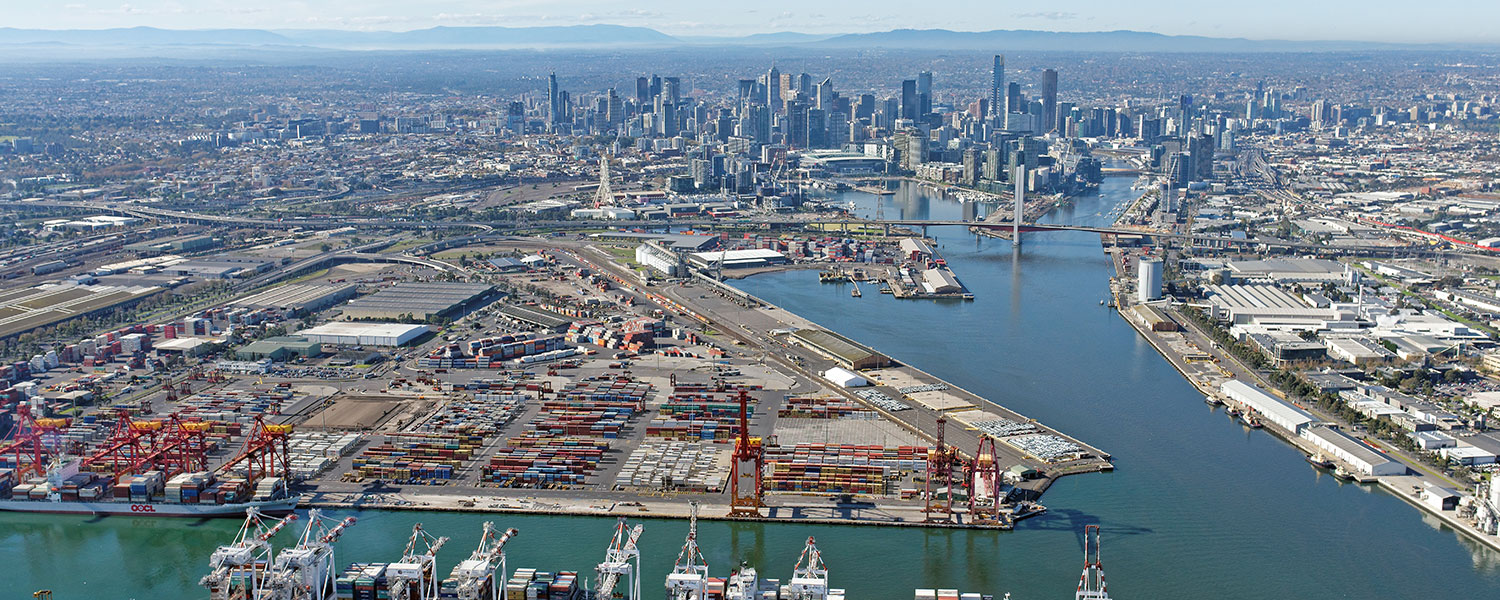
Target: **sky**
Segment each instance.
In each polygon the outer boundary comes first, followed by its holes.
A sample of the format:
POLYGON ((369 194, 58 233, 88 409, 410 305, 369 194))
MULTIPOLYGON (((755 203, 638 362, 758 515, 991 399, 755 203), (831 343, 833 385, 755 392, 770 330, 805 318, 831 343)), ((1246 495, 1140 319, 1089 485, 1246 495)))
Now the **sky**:
POLYGON ((1060 31, 1102 31, 1123 29, 1163 33, 1259 39, 1415 42, 1500 42, 1500 0, 1283 0, 939 0, 919 3, 912 0, 633 0, 130 0, 7 0, 0 26, 41 29, 90 29, 143 26, 177 29, 211 28, 405 30, 442 26, 527 26, 605 23, 646 27, 679 36, 731 36, 782 31, 814 33, 854 33, 906 28, 940 28, 956 30, 1029 29, 1060 31))

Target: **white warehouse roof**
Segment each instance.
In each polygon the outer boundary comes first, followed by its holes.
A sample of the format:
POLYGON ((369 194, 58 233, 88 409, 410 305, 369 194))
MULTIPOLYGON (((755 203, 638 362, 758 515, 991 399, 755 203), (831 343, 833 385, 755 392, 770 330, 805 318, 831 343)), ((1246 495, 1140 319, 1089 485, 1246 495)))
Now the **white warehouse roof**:
POLYGON ((421 336, 430 330, 426 325, 350 322, 333 322, 300 331, 296 335, 305 336, 311 341, 322 343, 340 345, 362 345, 395 346, 403 345, 421 336))
POLYGON ((1290 432, 1296 433, 1315 421, 1310 414, 1277 398, 1266 393, 1260 389, 1237 380, 1229 380, 1222 384, 1221 391, 1231 399, 1253 410, 1263 418, 1290 432))

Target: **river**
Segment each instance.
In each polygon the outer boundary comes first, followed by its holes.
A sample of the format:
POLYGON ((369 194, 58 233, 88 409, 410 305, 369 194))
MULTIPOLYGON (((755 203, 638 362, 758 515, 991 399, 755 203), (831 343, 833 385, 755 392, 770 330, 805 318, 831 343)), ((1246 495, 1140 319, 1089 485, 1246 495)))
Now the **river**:
MULTIPOLYGON (((1468 541, 1399 499, 1373 488, 1342 483, 1307 466, 1300 453, 1262 431, 1250 431, 1203 404, 1201 396, 1112 311, 1100 306, 1111 270, 1096 235, 1064 232, 1028 234, 1018 254, 1007 240, 978 240, 963 230, 934 228, 941 252, 977 298, 971 302, 900 301, 874 292, 853 299, 842 286, 820 285, 812 270, 756 275, 734 285, 1113 453, 1116 472, 1063 478, 1042 499, 1051 511, 1008 532, 704 522, 699 535, 714 576, 724 576, 742 558, 760 567, 763 576, 787 578, 807 535, 817 536, 834 586, 848 589, 850 599, 905 600, 916 587, 949 587, 1022 599, 1063 598, 1075 587, 1081 566, 1081 530, 1089 523, 1103 527, 1103 560, 1112 596, 1119 598, 1353 598, 1488 597, 1500 595, 1500 556, 1468 541)), ((0 514, 0 598, 29 597, 31 590, 51 588, 58 598, 170 599, 204 597, 197 583, 212 548, 232 537, 235 522, 0 514)), ((453 539, 439 557, 443 573, 472 549, 485 519, 522 531, 509 547, 509 566, 581 571, 587 577, 603 554, 614 524, 609 519, 367 511, 337 546, 338 562, 396 560, 413 521, 453 539)), ((867 216, 882 201, 886 218, 960 218, 961 205, 905 185, 899 195, 881 197, 851 191, 840 196, 867 216)), ((681 521, 643 520, 644 597, 658 597, 687 527, 681 521)), ((1109 209, 1132 198, 1130 178, 1110 178, 1097 195, 1086 196, 1046 218, 1053 223, 1109 223, 1109 209)))

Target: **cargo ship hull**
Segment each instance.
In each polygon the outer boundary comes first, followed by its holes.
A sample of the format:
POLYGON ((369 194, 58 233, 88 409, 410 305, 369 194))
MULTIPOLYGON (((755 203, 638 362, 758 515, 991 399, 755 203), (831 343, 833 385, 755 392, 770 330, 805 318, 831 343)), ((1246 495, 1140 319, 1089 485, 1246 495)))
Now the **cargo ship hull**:
POLYGON ((271 515, 283 515, 293 512, 298 502, 297 496, 277 500, 257 501, 227 504, 196 504, 145 502, 141 503, 103 501, 99 502, 34 500, 0 500, 0 511, 62 514, 117 515, 163 517, 213 518, 218 517, 243 518, 247 508, 256 507, 261 513, 271 515))

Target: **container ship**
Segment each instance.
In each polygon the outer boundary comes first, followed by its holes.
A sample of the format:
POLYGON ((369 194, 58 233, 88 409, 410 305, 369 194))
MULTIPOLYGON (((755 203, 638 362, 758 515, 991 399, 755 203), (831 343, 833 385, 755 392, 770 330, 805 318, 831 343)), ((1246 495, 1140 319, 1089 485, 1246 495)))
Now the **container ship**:
POLYGON ((33 419, 23 404, 14 439, 0 444, 0 511, 103 515, 202 517, 239 517, 252 508, 265 515, 290 514, 300 499, 290 492, 285 475, 290 472, 287 438, 291 426, 267 424, 259 417, 240 451, 214 470, 208 470, 206 433, 211 423, 182 421, 176 415, 159 421, 135 420, 122 411, 109 438, 89 453, 58 442, 69 424, 66 419, 33 419))

